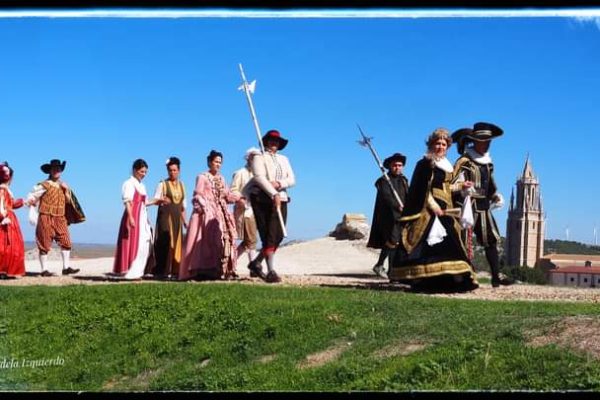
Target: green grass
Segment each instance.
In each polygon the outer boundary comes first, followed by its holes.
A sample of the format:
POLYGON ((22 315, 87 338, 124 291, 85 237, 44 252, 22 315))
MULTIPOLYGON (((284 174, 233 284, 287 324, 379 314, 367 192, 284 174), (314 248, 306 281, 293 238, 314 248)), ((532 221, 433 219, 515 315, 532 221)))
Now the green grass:
POLYGON ((527 332, 544 329, 564 317, 582 315, 599 317, 598 305, 531 302, 492 302, 441 298, 400 292, 330 288, 309 288, 232 284, 148 284, 47 287, 0 287, 0 359, 36 360, 60 357, 65 363, 59 366, 7 368, 0 369, 0 390, 84 390, 89 391, 172 390, 233 391, 382 391, 439 390, 600 390, 600 362, 584 354, 552 345, 534 348, 526 344, 527 332), (307 356, 336 345, 346 349, 336 360, 314 368, 299 368, 307 356), (420 350, 404 355, 380 356, 376 353, 384 347, 412 343, 424 344, 420 350), (274 356, 270 362, 260 362, 263 356, 274 356))

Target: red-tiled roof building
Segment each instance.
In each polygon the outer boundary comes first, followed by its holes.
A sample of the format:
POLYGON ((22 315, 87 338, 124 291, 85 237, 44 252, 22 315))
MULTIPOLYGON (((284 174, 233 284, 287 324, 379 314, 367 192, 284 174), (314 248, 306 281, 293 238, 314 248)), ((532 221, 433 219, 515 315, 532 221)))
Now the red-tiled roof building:
POLYGON ((562 266, 548 271, 550 284, 564 286, 589 287, 600 287, 600 266, 593 266, 591 261, 587 260, 584 266, 576 265, 562 266))

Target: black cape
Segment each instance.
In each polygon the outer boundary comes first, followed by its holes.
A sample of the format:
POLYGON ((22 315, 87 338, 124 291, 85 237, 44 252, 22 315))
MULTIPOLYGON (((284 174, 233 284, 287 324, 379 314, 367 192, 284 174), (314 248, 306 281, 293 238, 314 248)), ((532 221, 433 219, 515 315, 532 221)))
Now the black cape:
MULTIPOLYGON (((389 241, 396 243, 400 240, 398 228, 394 233, 394 227, 398 225, 401 213, 398 207, 399 205, 391 189, 389 184, 382 175, 375 183, 377 190, 377 194, 373 214, 371 229, 367 247, 376 248, 383 248, 386 242, 389 241)), ((388 175, 393 186, 403 203, 405 202, 407 191, 408 193, 408 181, 404 175, 401 174, 397 176, 388 175)))

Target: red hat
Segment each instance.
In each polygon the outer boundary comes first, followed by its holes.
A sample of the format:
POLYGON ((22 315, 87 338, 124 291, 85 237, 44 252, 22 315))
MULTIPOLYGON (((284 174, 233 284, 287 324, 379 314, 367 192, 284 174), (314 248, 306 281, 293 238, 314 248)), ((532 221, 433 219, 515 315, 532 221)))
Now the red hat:
POLYGON ((268 139, 274 139, 278 141, 278 150, 283 150, 286 146, 288 142, 288 140, 284 139, 281 135, 279 131, 275 130, 270 130, 263 136, 262 141, 263 145, 266 146, 266 143, 268 139))

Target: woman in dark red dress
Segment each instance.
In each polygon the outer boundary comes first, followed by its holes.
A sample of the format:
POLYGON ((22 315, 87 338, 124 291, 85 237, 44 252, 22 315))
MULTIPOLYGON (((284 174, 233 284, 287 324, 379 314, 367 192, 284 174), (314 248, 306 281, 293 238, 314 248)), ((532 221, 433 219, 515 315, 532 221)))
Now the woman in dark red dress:
POLYGON ((5 162, 0 164, 0 279, 12 279, 25 274, 24 251, 24 243, 22 234, 18 220, 13 210, 20 208, 23 204, 23 199, 14 199, 9 187, 13 174, 13 170, 5 162))

